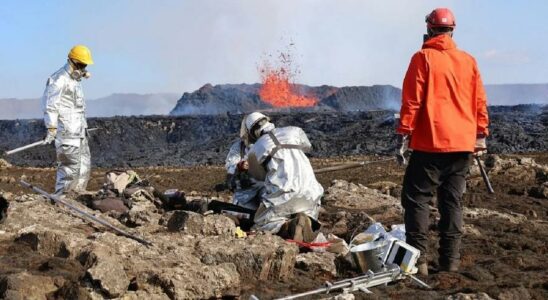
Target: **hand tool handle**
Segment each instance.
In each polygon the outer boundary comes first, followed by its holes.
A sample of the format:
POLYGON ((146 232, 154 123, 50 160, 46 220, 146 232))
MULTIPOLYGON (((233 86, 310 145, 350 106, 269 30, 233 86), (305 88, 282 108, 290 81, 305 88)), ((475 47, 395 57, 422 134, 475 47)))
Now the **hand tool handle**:
POLYGON ((484 182, 487 188, 488 193, 491 194, 495 194, 494 189, 493 189, 488 176, 483 166, 479 157, 477 156, 475 156, 475 158, 477 162, 484 182))
POLYGON ((9 155, 17 153, 31 148, 45 144, 45 140, 41 140, 34 143, 27 145, 11 150, 5 152, 6 155, 9 155))

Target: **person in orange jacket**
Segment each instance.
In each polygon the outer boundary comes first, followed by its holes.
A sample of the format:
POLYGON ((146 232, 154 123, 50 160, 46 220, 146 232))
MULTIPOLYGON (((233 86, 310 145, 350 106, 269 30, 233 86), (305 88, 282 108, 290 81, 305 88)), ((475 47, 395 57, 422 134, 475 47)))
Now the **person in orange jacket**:
POLYGON ((471 55, 457 48, 452 36, 456 25, 453 13, 448 8, 439 8, 432 11, 426 18, 427 34, 421 50, 413 55, 403 83, 399 126, 397 128, 398 138, 397 155, 399 163, 408 164, 404 177, 401 202, 404 209, 404 221, 406 229, 406 241, 422 252, 417 264, 420 275, 428 275, 427 254, 429 220, 429 205, 436 190, 440 219, 438 227, 440 235, 439 248, 438 271, 458 272, 460 261, 460 247, 462 232, 462 218, 461 199, 466 187, 465 177, 472 161, 473 153, 486 149, 485 139, 488 134, 488 120, 486 96, 476 61, 471 55))

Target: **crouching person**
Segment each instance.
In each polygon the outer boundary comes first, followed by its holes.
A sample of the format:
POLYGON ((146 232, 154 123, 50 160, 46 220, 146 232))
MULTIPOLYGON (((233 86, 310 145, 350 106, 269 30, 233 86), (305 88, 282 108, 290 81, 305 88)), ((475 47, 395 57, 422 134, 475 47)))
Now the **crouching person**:
POLYGON ((255 111, 245 118, 245 125, 249 141, 252 145, 248 152, 249 171, 256 179, 264 181, 265 190, 254 218, 255 229, 276 233, 285 238, 292 239, 298 241, 311 242, 315 237, 315 231, 320 228, 317 220, 324 190, 316 179, 311 165, 305 153, 311 150, 311 145, 302 128, 292 127, 275 128, 274 124, 270 122, 268 117, 255 111))

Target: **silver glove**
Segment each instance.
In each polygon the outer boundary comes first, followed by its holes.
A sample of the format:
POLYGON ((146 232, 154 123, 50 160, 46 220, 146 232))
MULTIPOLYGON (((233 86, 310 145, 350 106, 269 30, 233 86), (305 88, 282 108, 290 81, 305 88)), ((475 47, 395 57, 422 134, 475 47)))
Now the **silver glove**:
POLYGON ((410 152, 409 145, 410 136, 408 135, 403 135, 399 134, 397 135, 396 156, 397 160, 400 165, 407 165, 410 152))
POLYGON ((57 128, 48 128, 47 137, 46 135, 45 141, 44 139, 45 144, 50 144, 55 140, 57 133, 57 128))

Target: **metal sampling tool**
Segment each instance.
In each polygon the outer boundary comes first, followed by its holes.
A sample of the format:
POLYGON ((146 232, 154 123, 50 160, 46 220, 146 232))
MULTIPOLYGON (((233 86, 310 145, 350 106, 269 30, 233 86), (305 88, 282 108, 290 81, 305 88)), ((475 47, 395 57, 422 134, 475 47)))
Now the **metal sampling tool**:
POLYGON ((335 291, 342 290, 343 294, 359 291, 366 293, 372 293, 368 288, 385 284, 401 279, 407 276, 414 280, 422 286, 427 288, 431 288, 426 284, 410 274, 402 273, 401 269, 396 265, 388 265, 386 270, 384 271, 374 273, 370 271, 364 275, 331 283, 332 282, 326 282, 324 287, 301 293, 279 298, 276 300, 287 300, 300 298, 302 297, 320 294, 328 294, 335 291))
POLYGON ((355 162, 338 165, 330 167, 327 167, 315 170, 314 173, 317 174, 325 173, 335 171, 348 169, 355 168, 370 164, 377 163, 392 161, 396 159, 397 158, 391 157, 393 158, 381 159, 383 160, 369 161, 355 162))
POLYGON ((86 218, 94 222, 102 225, 108 228, 121 235, 139 242, 147 246, 151 246, 152 243, 129 233, 125 231, 114 226, 108 222, 97 217, 61 199, 58 196, 50 194, 39 188, 22 180, 21 179, 20 184, 25 187, 29 188, 38 193, 48 198, 56 203, 63 205, 73 212, 77 213, 86 220, 86 218))
POLYGON ((474 156, 478 165, 484 182, 486 186, 487 190, 489 194, 493 194, 495 193, 490 182, 488 175, 485 170, 479 157, 479 156, 474 155, 476 156, 474 156))
MULTIPOLYGON (((10 155, 26 150, 39 146, 44 145, 46 144, 45 139, 20 147, 5 152, 5 155, 10 155)), ((87 133, 102 129, 103 128, 89 128, 91 129, 86 129, 86 131, 87 133)))
POLYGON ((6 155, 11 155, 28 149, 33 148, 37 146, 43 145, 45 144, 45 140, 42 140, 35 142, 12 150, 10 150, 5 152, 6 155))

